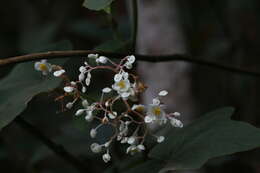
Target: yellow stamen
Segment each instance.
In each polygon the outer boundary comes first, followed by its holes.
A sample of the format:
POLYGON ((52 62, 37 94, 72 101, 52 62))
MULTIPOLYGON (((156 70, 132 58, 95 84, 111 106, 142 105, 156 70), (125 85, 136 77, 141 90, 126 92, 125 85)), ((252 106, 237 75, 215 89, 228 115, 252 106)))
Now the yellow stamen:
POLYGON ((48 69, 46 64, 39 64, 39 69, 42 71, 47 71, 47 69, 48 69))
POLYGON ((144 112, 144 107, 142 106, 138 106, 136 109, 137 112, 144 112))
POLYGON ((161 115, 161 108, 159 107, 154 107, 153 110, 153 114, 157 116, 161 115))
POLYGON ((125 81, 122 80, 116 84, 121 88, 119 89, 122 89, 126 87, 125 81))

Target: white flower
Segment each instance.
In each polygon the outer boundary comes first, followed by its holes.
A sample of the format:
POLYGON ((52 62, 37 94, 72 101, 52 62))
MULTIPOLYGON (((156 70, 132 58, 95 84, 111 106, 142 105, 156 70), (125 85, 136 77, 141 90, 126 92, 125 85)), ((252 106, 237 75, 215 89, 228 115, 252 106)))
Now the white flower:
POLYGON ((159 136, 158 138, 157 136, 157 141, 158 143, 162 143, 165 139, 165 137, 163 136, 159 136))
POLYGON ((151 123, 156 119, 152 116, 147 115, 147 117, 146 115, 144 121, 145 119, 145 123, 151 123))
POLYGON ((135 143, 136 141, 136 137, 132 136, 128 138, 127 143, 131 145, 135 143))
POLYGON ((108 117, 111 119, 115 119, 117 115, 117 112, 112 112, 114 113, 108 113, 108 117))
POLYGON ((80 73, 78 77, 79 81, 82 82, 85 78, 85 74, 84 73, 80 73))
POLYGON ((59 77, 65 73, 65 70, 61 69, 61 70, 56 71, 52 74, 56 77, 59 77))
POLYGON ((176 117, 179 117, 181 114, 179 112, 175 112, 172 114, 176 117))
POLYGON ((75 115, 77 116, 82 115, 85 111, 85 109, 80 109, 76 111, 75 115))
POLYGON ((102 146, 96 143, 92 143, 94 144, 91 144, 90 148, 92 152, 97 153, 101 152, 102 148, 102 146))
POLYGON ((88 108, 89 104, 87 100, 85 98, 82 102, 82 106, 85 108, 88 108))
POLYGON ((117 82, 118 82, 122 79, 123 75, 119 73, 120 74, 116 74, 114 77, 114 81, 117 82))
POLYGON ((85 120, 89 122, 93 120, 94 116, 93 117, 92 111, 87 111, 86 113, 85 120))
POLYGON ((164 90, 160 91, 158 95, 161 96, 165 96, 169 93, 167 92, 169 91, 164 90))
POLYGON ((92 73, 88 72, 87 77, 85 80, 86 85, 89 86, 90 84, 91 78, 91 74, 92 73))
POLYGON ((69 93, 73 92, 75 88, 70 86, 66 86, 65 88, 64 86, 64 91, 68 93, 69 93))
POLYGON ((140 152, 141 151, 145 150, 145 148, 143 144, 139 144, 138 146, 137 144, 137 148, 140 152))
POLYGON ((49 63, 47 63, 47 60, 42 60, 40 61, 35 63, 34 66, 35 70, 40 71, 41 71, 43 75, 48 75, 48 72, 49 74, 52 70, 52 65, 49 63))
POLYGON ((100 57, 96 59, 97 64, 98 63, 102 63, 103 64, 107 63, 108 59, 107 61, 107 57, 103 56, 100 56, 100 57))
POLYGON ((109 162, 111 159, 111 157, 109 153, 107 153, 109 152, 105 153, 102 157, 105 163, 109 162))
POLYGON ((90 54, 89 53, 88 58, 93 58, 94 59, 98 58, 99 55, 97 54, 90 54))
POLYGON ((108 87, 107 87, 103 89, 102 90, 103 93, 108 93, 112 91, 112 89, 108 87))
POLYGON ((69 109, 71 109, 73 107, 73 103, 71 102, 70 102, 66 104, 66 108, 69 109))
POLYGON ((160 104, 160 100, 158 98, 154 98, 152 101, 153 103, 151 104, 155 105, 159 105, 160 104))
POLYGON ((128 69, 132 69, 133 66, 132 63, 127 62, 123 65, 128 69))
POLYGON ((80 73, 85 73, 87 71, 86 67, 82 66, 79 68, 80 73))
POLYGON ((95 129, 91 129, 90 134, 91 137, 94 138, 95 138, 97 134, 97 130, 95 129))
POLYGON ((170 118, 170 122, 172 126, 182 128, 183 127, 183 123, 179 120, 175 118, 170 118))
POLYGON ((131 93, 131 88, 130 88, 131 86, 130 81, 127 79, 123 79, 119 81, 114 83, 112 86, 112 88, 116 91, 117 91, 118 94, 125 99, 126 99, 130 96, 132 92, 131 93))
POLYGON ((83 94, 84 93, 86 92, 86 87, 84 85, 81 90, 83 94))
POLYGON ((135 57, 136 56, 132 55, 127 57, 127 61, 132 64, 135 62, 135 57))

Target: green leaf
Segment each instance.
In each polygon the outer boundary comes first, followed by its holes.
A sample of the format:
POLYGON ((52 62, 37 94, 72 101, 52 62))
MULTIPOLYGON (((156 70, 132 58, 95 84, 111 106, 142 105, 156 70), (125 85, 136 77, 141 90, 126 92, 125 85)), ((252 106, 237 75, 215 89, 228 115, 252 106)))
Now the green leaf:
POLYGON ((260 130, 251 125, 247 123, 231 120, 230 118, 233 113, 233 108, 226 107, 228 108, 223 108, 207 114, 208 115, 203 116, 190 125, 182 129, 178 129, 171 134, 164 143, 160 144, 153 148, 151 152, 149 153, 149 157, 156 159, 167 161, 168 164, 166 166, 162 171, 162 172, 170 170, 198 169, 208 160, 215 157, 221 156, 243 151, 246 151, 260 146, 260 130))
POLYGON ((83 2, 83 6, 86 8, 93 10, 97 10, 97 11, 105 9, 115 0, 86 0, 83 2))
MULTIPOLYGON (((0 130, 11 122, 17 116, 26 109, 28 103, 35 95, 45 91, 49 91, 55 88, 59 85, 61 81, 59 79, 52 77, 52 75, 44 77, 39 72, 35 71, 34 66, 34 62, 29 62, 27 63, 22 63, 15 66, 13 70, 6 77, 0 81, 0 130)), ((48 47, 48 50, 53 50, 52 48, 61 50, 67 50, 72 48, 71 43, 67 41, 63 41, 58 44, 54 44, 50 47, 48 47)), ((54 60, 49 63, 56 62, 64 62, 65 60, 54 60)))

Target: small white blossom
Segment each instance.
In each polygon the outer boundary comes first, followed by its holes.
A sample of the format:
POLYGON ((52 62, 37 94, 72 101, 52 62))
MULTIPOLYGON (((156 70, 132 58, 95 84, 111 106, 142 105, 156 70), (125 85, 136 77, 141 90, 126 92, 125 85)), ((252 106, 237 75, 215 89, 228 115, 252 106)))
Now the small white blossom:
POLYGON ((163 136, 159 136, 158 138, 157 136, 157 141, 158 143, 162 143, 165 139, 165 137, 163 136))
POLYGON ((114 113, 108 113, 108 117, 111 119, 115 119, 117 115, 117 112, 112 112, 114 113))
POLYGON ((85 80, 85 83, 88 87, 90 84, 91 78, 91 74, 92 73, 88 72, 87 77, 85 80))
POLYGON ((132 55, 127 57, 127 61, 132 64, 135 62, 135 57, 136 56, 132 55))
POLYGON ((81 66, 79 69, 80 73, 85 73, 87 70, 85 66, 81 66))
POLYGON ((82 105, 84 108, 88 108, 89 104, 87 100, 85 99, 83 100, 82 101, 82 105))
POLYGON ((71 102, 70 102, 66 104, 66 108, 69 109, 71 109, 73 107, 73 103, 71 102))
POLYGON ((65 70, 61 69, 61 70, 56 71, 52 74, 56 77, 59 77, 65 73, 65 70))
POLYGON ((169 93, 167 92, 169 91, 164 90, 160 91, 158 95, 161 96, 165 96, 169 93))
POLYGON ((96 143, 92 143, 94 144, 91 144, 90 148, 92 152, 97 153, 101 152, 102 148, 102 146, 96 143))
POLYGON ((141 104, 137 104, 139 105, 134 104, 131 109, 135 111, 142 112, 144 112, 145 108, 145 106, 141 104))
POLYGON ((97 61, 95 62, 99 63, 106 64, 108 60, 107 61, 107 57, 103 56, 101 56, 95 60, 97 61))
POLYGON ((136 141, 136 137, 132 137, 134 136, 130 137, 129 137, 127 141, 127 143, 131 145, 135 143, 136 141))
POLYGON ((159 105, 160 104, 160 100, 158 98, 154 98, 152 101, 153 103, 151 104, 155 105, 159 105))
POLYGON ((176 117, 179 117, 181 114, 179 112, 175 112, 172 114, 176 117))
POLYGON ((84 85, 81 90, 83 94, 84 93, 86 92, 86 87, 84 85))
POLYGON ((93 58, 94 59, 98 58, 99 55, 97 54, 90 54, 89 53, 88 58, 93 58))
POLYGON ((95 129, 91 129, 90 134, 91 137, 94 138, 95 138, 97 134, 97 130, 95 129))
POLYGON ((182 128, 183 127, 183 123, 179 120, 175 118, 171 118, 170 121, 171 125, 175 127, 182 128))
POLYGON ((122 80, 123 75, 121 74, 116 74, 114 77, 114 81, 116 82, 120 82, 118 81, 122 80))
POLYGON ((109 162, 111 159, 111 157, 109 153, 107 153, 109 152, 105 153, 102 157, 105 163, 109 162))
POLYGON ((145 148, 143 144, 139 144, 138 146, 137 144, 137 148, 140 152, 141 151, 145 150, 145 148))
POLYGON ((40 71, 41 71, 43 75, 48 75, 52 70, 52 65, 49 63, 47 63, 47 60, 43 59, 45 60, 42 60, 38 62, 37 61, 34 65, 35 70, 40 71))
POLYGON ((84 73, 80 73, 78 77, 79 81, 82 82, 85 78, 85 74, 84 73))
POLYGON ((89 122, 93 120, 94 118, 92 111, 87 111, 86 113, 85 120, 89 122))
POLYGON ((65 88, 64 86, 64 91, 68 93, 69 93, 73 92, 75 88, 70 86, 66 86, 65 88))
POLYGON ((103 89, 102 90, 103 93, 108 93, 112 91, 112 89, 108 87, 107 87, 103 89))
POLYGON ((85 109, 80 109, 76 111, 75 115, 77 116, 82 115, 85 111, 85 109))

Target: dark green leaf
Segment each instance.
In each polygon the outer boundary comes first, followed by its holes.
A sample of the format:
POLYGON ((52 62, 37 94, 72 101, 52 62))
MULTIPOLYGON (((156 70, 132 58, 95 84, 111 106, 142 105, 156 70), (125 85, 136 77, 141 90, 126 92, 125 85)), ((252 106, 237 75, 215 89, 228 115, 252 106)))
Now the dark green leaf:
MULTIPOLYGON (((60 80, 51 76, 43 77, 39 72, 35 71, 34 66, 34 62, 29 62, 27 63, 22 63, 17 65, 5 78, 0 81, 0 129, 7 125, 27 107, 27 103, 37 94, 42 92, 49 91, 53 89, 59 85, 60 80)), ((71 49, 71 44, 67 41, 63 41, 58 44, 55 44, 48 48, 48 50, 54 50, 51 48, 62 50, 60 49, 66 50, 71 49)), ((57 62, 64 62, 64 60, 61 60, 57 62)), ((54 60, 49 62, 55 62, 54 60)))
POLYGON ((226 155, 238 152, 249 150, 260 146, 260 130, 251 125, 247 123, 235 121, 231 120, 230 118, 233 113, 233 108, 223 108, 203 116, 196 121, 190 125, 182 129, 178 129, 171 134, 164 143, 158 145, 150 152, 149 156, 155 159, 164 160, 168 162, 164 171, 171 170, 196 169, 201 167, 207 160, 216 157, 226 155))
POLYGON ((106 6, 108 6, 115 0, 86 0, 83 2, 83 6, 86 8, 93 10, 102 10, 106 8, 108 7, 106 6))

